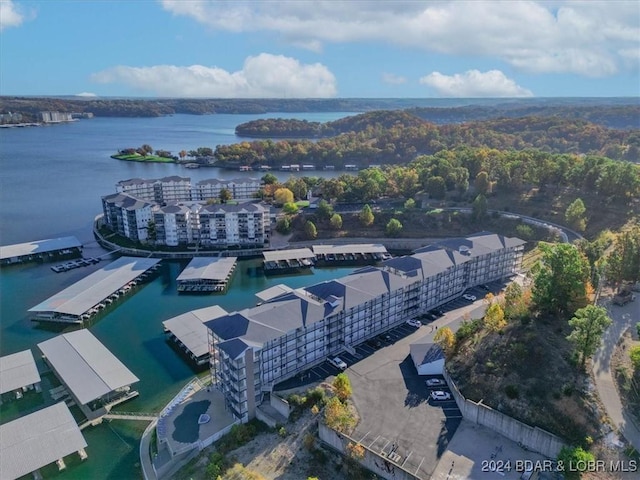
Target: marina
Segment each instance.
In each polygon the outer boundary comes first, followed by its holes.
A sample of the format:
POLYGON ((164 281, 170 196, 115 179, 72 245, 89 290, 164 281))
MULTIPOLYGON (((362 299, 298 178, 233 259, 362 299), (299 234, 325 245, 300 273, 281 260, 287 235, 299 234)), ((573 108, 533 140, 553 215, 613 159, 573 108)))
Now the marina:
POLYGON ((263 252, 263 259, 264 273, 267 275, 276 275, 296 273, 301 273, 305 271, 309 271, 314 264, 315 260, 315 254, 308 248, 293 249, 263 252))
POLYGON ((177 291, 183 293, 200 293, 223 292, 227 289, 228 284, 235 271, 237 261, 237 257, 194 257, 177 278, 177 291))
POLYGON ((69 271, 74 269, 91 265, 99 263, 101 259, 97 257, 92 257, 90 258, 82 258, 78 260, 71 261, 66 263, 53 266, 51 268, 54 272, 59 273, 69 271))
POLYGON ((31 350, 25 350, 6 356, 0 357, 0 405, 2 402, 1 398, 7 395, 19 400, 27 391, 32 390, 39 392, 41 391, 40 383, 41 379, 31 350))
POLYGON ((6 265, 36 261, 48 261, 80 255, 82 247, 81 242, 74 236, 35 241, 4 246, 0 247, 0 265, 6 265))
POLYGON ((352 266, 363 265, 372 265, 391 258, 385 246, 380 244, 346 244, 344 245, 314 245, 312 248, 313 252, 316 257, 316 266, 320 267, 336 265, 348 265, 352 266))
POLYGON ((32 320, 39 322, 48 322, 81 325, 121 296, 127 294, 133 287, 145 279, 148 271, 156 269, 160 260, 156 259, 129 257, 120 257, 119 259, 79 281, 41 303, 28 310, 34 313, 32 320))

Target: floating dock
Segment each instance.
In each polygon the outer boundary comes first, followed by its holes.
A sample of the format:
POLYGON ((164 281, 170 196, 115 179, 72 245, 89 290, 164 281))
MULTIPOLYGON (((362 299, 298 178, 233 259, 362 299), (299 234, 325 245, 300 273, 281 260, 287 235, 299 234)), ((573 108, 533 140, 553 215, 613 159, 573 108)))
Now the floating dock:
POLYGON ((222 307, 215 305, 205 308, 191 311, 172 318, 163 322, 164 330, 168 338, 178 347, 179 351, 190 359, 197 368, 209 364, 210 354, 208 340, 208 330, 204 322, 218 318, 228 314, 222 307))
POLYGON ((145 279, 149 272, 155 270, 159 265, 160 259, 129 257, 121 257, 103 268, 91 274, 41 303, 28 310, 34 314, 32 320, 40 322, 50 322, 68 324, 83 324, 120 297, 127 294, 133 287, 145 279))
POLYGON ((192 260, 177 278, 177 291, 183 293, 201 293, 224 292, 235 270, 237 262, 237 257, 197 257, 192 260))
POLYGON ((48 239, 25 243, 3 246, 0 247, 0 265, 7 265, 23 263, 34 261, 51 261, 58 260, 62 258, 70 258, 81 254, 82 245, 77 238, 72 236, 53 239, 48 239))
POLYGON ((348 244, 344 245, 314 245, 312 248, 316 258, 316 263, 317 267, 330 266, 355 265, 372 265, 392 258, 385 246, 380 244, 348 244))
POLYGON ((311 268, 315 263, 316 255, 308 248, 294 249, 263 252, 264 261, 263 263, 265 275, 274 275, 283 274, 300 273, 311 268))
POLYGON ((65 468, 64 457, 77 452, 82 460, 87 458, 86 450, 87 443, 67 406, 62 402, 16 419, 0 426, 0 457, 2 461, 2 479, 13 480, 34 472, 34 478, 42 478, 37 470, 55 462, 60 470, 65 468))

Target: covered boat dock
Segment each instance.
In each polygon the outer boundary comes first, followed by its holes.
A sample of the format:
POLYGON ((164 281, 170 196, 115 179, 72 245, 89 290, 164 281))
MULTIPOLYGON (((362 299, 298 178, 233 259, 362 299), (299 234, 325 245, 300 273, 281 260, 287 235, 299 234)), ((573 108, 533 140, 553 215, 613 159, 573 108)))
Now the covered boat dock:
MULTIPOLYGON (((0 357, 0 396, 11 393, 14 398, 19 399, 24 395, 22 394, 30 390, 41 391, 40 383, 41 379, 31 350, 25 350, 6 356, 0 357)), ((0 398, 0 405, 2 402, 1 397, 0 398)))
POLYGON ((34 472, 34 477, 38 478, 37 470, 50 464, 56 462, 59 470, 65 469, 64 457, 77 452, 83 460, 87 458, 85 450, 87 443, 67 406, 62 402, 17 419, 0 426, 0 457, 2 461, 1 473, 2 479, 13 480, 34 472))
POLYGON ((82 324, 121 296, 126 294, 136 285, 145 279, 148 271, 156 269, 161 260, 149 258, 121 257, 103 268, 91 274, 41 303, 28 310, 34 313, 32 320, 40 322, 48 322, 78 324, 82 324))
POLYGON ((218 305, 191 311, 172 318, 163 322, 164 330, 170 340, 174 342, 179 348, 180 352, 185 355, 198 367, 208 365, 210 354, 208 342, 208 332, 204 322, 218 318, 228 314, 228 312, 218 305))
POLYGON ((317 266, 357 265, 370 265, 392 258, 385 246, 380 244, 346 244, 344 245, 314 245, 312 248, 317 260, 316 259, 317 266))
POLYGON ((177 290, 180 292, 198 293, 221 292, 225 291, 231 278, 235 270, 237 262, 237 257, 194 257, 177 278, 177 290))
POLYGON ((76 237, 71 236, 52 239, 47 239, 24 243, 9 245, 0 247, 0 264, 5 265, 21 263, 33 261, 43 261, 58 260, 62 258, 77 256, 81 254, 82 245, 76 237))
POLYGON ((281 274, 298 273, 310 268, 314 265, 316 257, 314 253, 308 248, 293 249, 272 251, 263 252, 264 262, 264 270, 265 274, 281 274))
POLYGON ((63 334, 37 344, 44 356, 46 361, 88 420, 95 420, 108 413, 112 407, 127 400, 137 396, 138 392, 131 389, 131 385, 140 380, 117 358, 87 329, 83 329, 63 334))

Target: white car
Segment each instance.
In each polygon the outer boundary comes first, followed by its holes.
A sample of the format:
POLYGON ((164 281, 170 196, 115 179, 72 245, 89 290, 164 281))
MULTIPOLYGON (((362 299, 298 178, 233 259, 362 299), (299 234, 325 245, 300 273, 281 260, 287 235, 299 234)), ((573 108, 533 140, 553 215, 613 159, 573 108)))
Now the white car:
POLYGON ((422 324, 419 320, 411 319, 410 319, 406 321, 406 323, 407 325, 418 328, 422 326, 422 324))
POLYGON ((469 294, 465 294, 464 293, 463 298, 469 301, 474 301, 476 300, 476 296, 469 294))
POLYGON ((333 357, 328 360, 332 365, 341 370, 346 370, 348 366, 347 365, 343 360, 338 357, 333 357))
POLYGON ((450 400, 452 395, 448 392, 440 391, 432 391, 430 395, 433 400, 437 401, 441 401, 450 400))
POLYGON ((425 381, 427 387, 441 387, 446 386, 446 384, 445 380, 438 378, 430 378, 425 381))

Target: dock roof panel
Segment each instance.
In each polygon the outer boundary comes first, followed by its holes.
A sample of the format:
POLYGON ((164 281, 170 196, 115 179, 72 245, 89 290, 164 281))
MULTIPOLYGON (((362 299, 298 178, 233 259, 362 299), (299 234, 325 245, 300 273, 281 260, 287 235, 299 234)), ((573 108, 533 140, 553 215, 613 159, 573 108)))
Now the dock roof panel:
POLYGON ((1 260, 28 255, 45 253, 47 252, 82 247, 82 245, 78 239, 74 236, 69 236, 53 239, 48 239, 11 245, 3 246, 0 247, 0 260, 1 260))
POLYGON ((263 256, 266 261, 275 261, 299 259, 315 258, 315 254, 308 248, 302 248, 298 249, 293 249, 273 251, 269 251, 263 252, 263 256))
POLYGON ((160 259, 129 257, 121 257, 103 268, 91 274, 41 303, 28 310, 31 312, 51 312, 74 315, 81 315, 159 262, 160 259))
POLYGON ((380 244, 347 244, 343 245, 315 245, 312 247, 313 251, 316 255, 337 254, 364 254, 377 253, 384 254, 388 253, 386 247, 380 244))
POLYGON ((163 322, 164 327, 174 335, 197 357, 205 355, 209 352, 207 327, 203 323, 228 314, 228 312, 218 305, 209 307, 192 311, 186 313, 172 318, 163 322))
POLYGON ((56 461, 72 453, 79 451, 88 446, 71 413, 66 405, 62 402, 17 419, 0 426, 0 457, 2 461, 0 471, 2 479, 16 479, 56 461))
POLYGON ((222 281, 226 280, 229 275, 232 271, 237 261, 237 257, 194 257, 177 278, 177 281, 182 281, 199 280, 203 279, 208 280, 217 280, 222 281))
POLYGON ((0 394, 21 388, 25 386, 40 382, 41 379, 31 350, 26 350, 9 355, 0 358, 0 394))
POLYGON ((60 335, 37 345, 45 356, 52 367, 71 390, 75 397, 84 405, 117 389, 139 381, 137 377, 96 338, 89 330, 84 329, 60 335))
POLYGON ((292 288, 284 284, 279 284, 261 291, 255 294, 257 298, 261 301, 268 301, 279 296, 283 294, 292 292, 293 290, 292 288))

